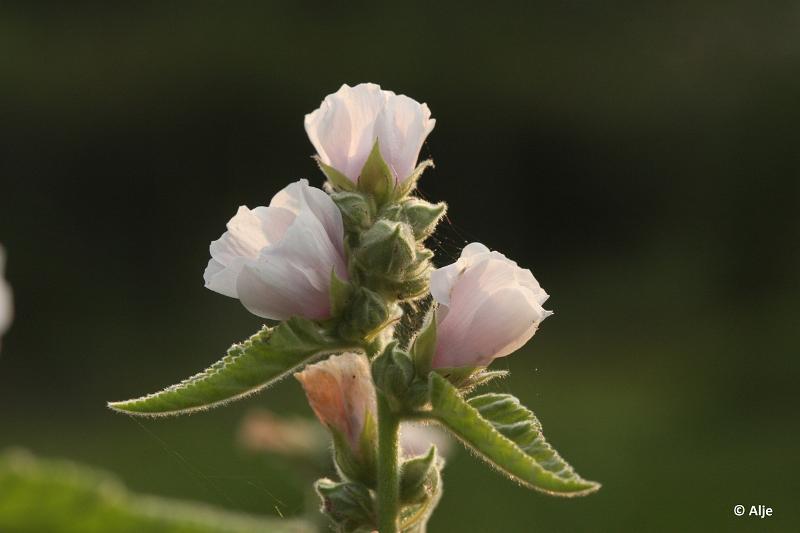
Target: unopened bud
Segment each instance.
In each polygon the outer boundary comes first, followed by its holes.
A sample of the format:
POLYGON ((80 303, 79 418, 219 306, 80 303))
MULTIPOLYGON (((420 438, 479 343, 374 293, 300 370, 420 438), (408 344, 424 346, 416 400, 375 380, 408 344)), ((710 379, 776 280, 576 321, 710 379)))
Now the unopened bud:
POLYGON ((380 220, 363 234, 361 244, 357 252, 357 260, 368 275, 378 275, 396 279, 402 277, 406 270, 413 265, 416 259, 416 240, 410 226, 400 222, 380 220))
POLYGON ((369 227, 371 218, 369 202, 362 194, 355 192, 336 192, 330 195, 342 214, 343 220, 345 227, 349 232, 356 231, 369 227))
POLYGON ((403 202, 401 206, 402 219, 409 224, 417 240, 421 241, 432 234, 441 218, 443 217, 446 211, 446 204, 442 202, 433 204, 415 197, 411 197, 403 202))

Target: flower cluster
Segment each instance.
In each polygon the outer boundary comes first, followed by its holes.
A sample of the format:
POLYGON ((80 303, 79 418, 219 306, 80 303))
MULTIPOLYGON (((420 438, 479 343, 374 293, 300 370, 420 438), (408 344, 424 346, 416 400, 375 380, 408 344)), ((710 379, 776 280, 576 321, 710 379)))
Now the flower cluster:
MULTIPOLYGON (((473 394, 476 387, 508 372, 487 369, 495 359, 509 355, 525 344, 551 312, 542 308, 548 297, 530 271, 480 243, 467 244, 456 262, 435 269, 433 252, 424 244, 446 212, 446 203, 431 203, 415 194, 419 179, 432 161, 418 161, 420 149, 436 123, 426 105, 371 84, 342 87, 305 118, 305 129, 317 152, 316 161, 327 179, 322 189, 302 180, 290 184, 274 196, 268 206, 240 207, 220 238, 212 242, 204 277, 206 288, 239 300, 248 311, 276 322, 230 348, 224 357, 208 369, 162 391, 110 405, 112 409, 135 415, 173 415, 194 412, 242 398, 293 374, 302 386, 314 413, 331 435, 339 480, 321 479, 314 484, 324 511, 339 531, 420 532, 442 496, 443 445, 423 425, 434 423, 453 433, 487 463, 525 486, 553 495, 573 496, 594 493, 600 484, 582 479, 544 439, 538 419, 511 394, 473 394)), ((267 424, 257 441, 285 451, 300 434, 267 424)))
MULTIPOLYGON (((330 357, 295 373, 316 416, 333 434, 337 467, 347 483, 359 483, 368 489, 376 489, 377 394, 400 413, 426 403, 427 372, 436 371, 463 387, 495 359, 510 354, 529 340, 549 312, 542 307, 548 296, 528 270, 480 243, 468 244, 456 262, 434 270, 431 264, 433 253, 423 245, 445 212, 446 205, 427 202, 413 195, 419 177, 430 162, 418 163, 419 151, 435 124, 428 106, 370 83, 350 87, 346 85, 324 99, 320 107, 305 117, 305 129, 317 153, 317 161, 328 180, 326 191, 311 186, 305 179, 291 184, 274 196, 267 207, 240 207, 222 236, 210 245, 211 258, 204 274, 206 288, 240 300, 249 311, 264 318, 282 320, 296 316, 329 323, 338 337, 361 340, 365 353, 350 352, 330 357), (400 304, 431 295, 430 316, 410 348, 393 341, 393 326, 400 318, 400 304)), ((410 460, 421 462, 415 485, 427 488, 402 501, 416 504, 435 493, 441 461, 432 461, 429 456, 410 460)), ((342 510, 341 485, 327 480, 318 486, 327 513, 340 524, 357 519, 342 510)))
POLYGON ((429 291, 437 305, 438 338, 432 368, 484 367, 519 348, 532 337, 541 321, 552 313, 541 306, 548 297, 530 271, 479 243, 468 244, 456 262, 438 269, 429 269, 430 253, 417 242, 431 234, 444 210, 444 205, 432 205, 410 195, 390 205, 370 206, 372 199, 356 192, 361 180, 374 178, 363 173, 375 146, 390 172, 390 187, 399 191, 404 183, 418 178, 414 173, 421 146, 435 125, 427 105, 368 83, 350 87, 346 85, 324 99, 320 108, 306 116, 305 127, 326 175, 343 174, 354 186, 342 190, 334 184, 332 195, 309 185, 306 179, 291 184, 275 195, 267 207, 241 207, 227 225, 227 231, 210 246, 211 258, 204 274, 206 288, 240 300, 249 311, 264 318, 283 320, 295 315, 321 321, 333 317, 330 296, 332 273, 345 282, 353 272, 391 300, 416 299, 429 291), (409 291, 408 280, 415 282, 409 291))

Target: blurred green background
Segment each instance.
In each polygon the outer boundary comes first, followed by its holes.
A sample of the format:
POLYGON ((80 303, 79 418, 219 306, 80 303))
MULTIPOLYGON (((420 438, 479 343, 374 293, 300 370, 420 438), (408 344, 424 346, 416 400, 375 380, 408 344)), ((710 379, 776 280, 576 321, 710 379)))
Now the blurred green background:
POLYGON ((498 363, 513 375, 494 389, 513 391, 540 417, 549 440, 583 476, 603 482, 602 492, 582 500, 559 500, 532 493, 509 482, 462 451, 446 466, 444 495, 431 531, 797 531, 800 488, 800 431, 797 420, 800 269, 800 10, 795 2, 533 2, 479 4, 431 2, 138 3, 0 4, 0 239, 8 253, 7 277, 15 290, 16 318, 0 354, 0 447, 23 446, 42 456, 74 459, 117 473, 132 490, 211 503, 228 509, 289 517, 303 512, 305 488, 287 461, 245 453, 235 445, 237 424, 252 406, 311 416, 297 384, 290 380, 246 402, 186 418, 139 421, 110 413, 104 403, 156 390, 200 370, 261 325, 236 302, 202 288, 209 245, 239 205, 264 205, 284 184, 304 176, 321 185, 302 118, 343 83, 373 82, 428 103, 438 123, 422 152, 437 163, 420 187, 428 198, 450 202, 449 218, 434 241, 439 265, 449 263, 467 241, 479 240, 530 268, 551 296, 549 307, 556 312, 523 351, 498 363), (772 506, 775 516, 766 520, 733 517, 734 504, 772 506))

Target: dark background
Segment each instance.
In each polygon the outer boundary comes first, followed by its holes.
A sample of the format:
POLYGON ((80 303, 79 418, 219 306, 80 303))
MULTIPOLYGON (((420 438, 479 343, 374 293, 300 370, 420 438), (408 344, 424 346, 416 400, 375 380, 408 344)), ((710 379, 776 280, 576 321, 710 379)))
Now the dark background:
POLYGON ((531 2, 471 4, 449 1, 418 3, 139 3, 126 8, 102 4, 0 5, 0 239, 8 253, 7 277, 15 290, 16 317, 0 355, 0 448, 18 444, 46 456, 71 458, 115 471, 135 490, 205 501, 254 513, 292 515, 302 510, 303 485, 279 459, 253 457, 236 448, 234 432, 245 411, 254 406, 311 415, 292 379, 253 399, 216 411, 180 419, 138 421, 106 411, 104 402, 148 393, 201 369, 261 325, 236 302, 202 288, 209 241, 217 238, 239 205, 265 205, 278 189, 302 176, 321 186, 302 118, 343 83, 373 82, 428 103, 438 123, 422 152, 437 161, 420 186, 427 198, 450 203, 449 220, 437 234, 438 265, 449 263, 464 243, 478 239, 530 268, 551 296, 549 307, 556 311, 524 350, 498 363, 513 376, 495 388, 512 391, 539 415, 549 440, 584 476, 603 482, 602 492, 582 500, 556 500, 517 487, 461 451, 445 470, 445 493, 431 531, 640 531, 797 530, 800 489, 797 411, 800 208, 800 10, 795 2, 531 2), (734 504, 772 506, 776 517, 766 520, 733 517, 734 504))

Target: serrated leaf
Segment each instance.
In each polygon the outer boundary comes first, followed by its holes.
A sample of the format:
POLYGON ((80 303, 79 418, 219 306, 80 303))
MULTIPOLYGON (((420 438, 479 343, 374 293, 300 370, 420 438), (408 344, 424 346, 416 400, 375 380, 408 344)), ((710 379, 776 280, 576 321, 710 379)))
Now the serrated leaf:
POLYGON ((316 323, 295 317, 273 328, 266 327, 242 343, 232 346, 225 357, 204 371, 164 390, 135 399, 107 404, 111 409, 131 415, 162 416, 185 414, 209 408, 250 395, 270 385, 318 357, 347 349, 340 340, 332 338, 316 323))
POLYGON ((555 496, 580 496, 592 493, 601 487, 598 483, 582 479, 544 440, 538 420, 512 396, 503 394, 489 394, 476 397, 468 401, 463 398, 455 387, 435 372, 430 375, 432 411, 433 417, 449 429, 484 460, 527 487, 555 496))

